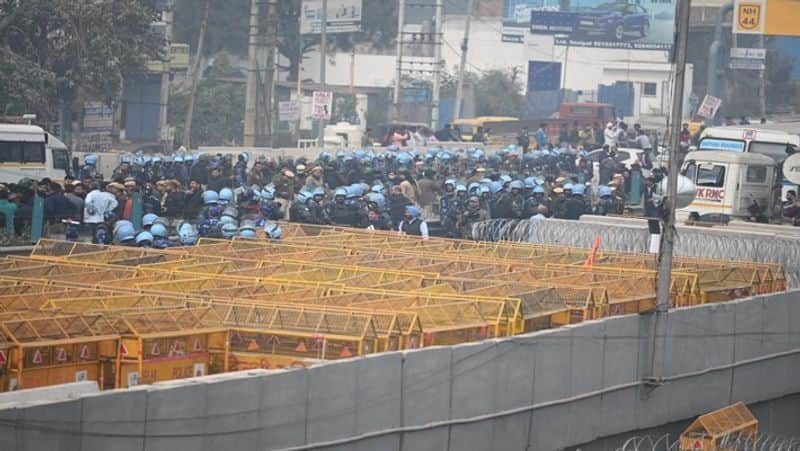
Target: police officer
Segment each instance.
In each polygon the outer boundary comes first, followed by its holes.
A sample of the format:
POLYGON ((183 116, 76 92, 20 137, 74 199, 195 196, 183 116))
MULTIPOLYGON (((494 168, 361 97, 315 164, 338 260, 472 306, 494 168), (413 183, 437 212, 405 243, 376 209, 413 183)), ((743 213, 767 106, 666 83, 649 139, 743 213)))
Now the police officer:
POLYGON ((428 227, 426 222, 420 219, 420 211, 416 206, 408 205, 405 209, 404 218, 398 227, 398 231, 412 236, 420 236, 424 239, 429 239, 429 234, 428 227))

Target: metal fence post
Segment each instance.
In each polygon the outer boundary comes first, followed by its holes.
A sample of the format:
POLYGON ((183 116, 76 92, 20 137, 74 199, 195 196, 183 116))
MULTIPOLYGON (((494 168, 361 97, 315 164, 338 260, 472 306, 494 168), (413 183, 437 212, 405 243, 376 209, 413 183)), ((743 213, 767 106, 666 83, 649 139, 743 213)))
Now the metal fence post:
POLYGON ((133 193, 132 205, 131 212, 131 217, 130 219, 133 224, 135 230, 141 230, 142 224, 143 211, 142 198, 141 193, 137 191, 133 193))

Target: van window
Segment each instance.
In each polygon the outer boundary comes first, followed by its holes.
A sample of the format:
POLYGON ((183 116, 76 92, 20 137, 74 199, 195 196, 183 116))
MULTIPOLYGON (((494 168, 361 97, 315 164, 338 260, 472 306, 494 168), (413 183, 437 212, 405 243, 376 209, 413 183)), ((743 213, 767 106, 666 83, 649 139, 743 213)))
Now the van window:
POLYGON ((682 175, 683 175, 689 179, 694 183, 695 182, 696 170, 697 169, 696 165, 693 161, 689 161, 686 165, 685 169, 683 170, 682 175))
POLYGON ((779 161, 781 161, 788 156, 787 149, 789 147, 787 144, 779 143, 772 143, 758 142, 752 141, 749 146, 749 152, 763 154, 771 157, 779 161))
POLYGON ((766 182, 767 176, 767 167, 763 166, 748 166, 746 173, 746 183, 753 183, 762 184, 766 182))
POLYGON ((62 169, 66 171, 69 169, 69 159, 68 152, 63 149, 52 149, 53 163, 53 169, 62 169))
POLYGON ((725 178, 725 166, 707 164, 709 165, 700 165, 697 174, 697 180, 695 184, 698 186, 711 187, 723 187, 725 178))
POLYGON ((15 163, 19 164, 30 163, 39 163, 41 164, 45 162, 45 147, 44 143, 30 142, 0 142, 0 163, 15 163))

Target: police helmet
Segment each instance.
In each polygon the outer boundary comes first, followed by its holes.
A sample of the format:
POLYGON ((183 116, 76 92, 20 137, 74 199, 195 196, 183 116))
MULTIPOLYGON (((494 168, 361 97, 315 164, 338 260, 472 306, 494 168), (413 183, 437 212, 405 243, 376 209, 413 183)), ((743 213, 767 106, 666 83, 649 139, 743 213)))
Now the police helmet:
POLYGON ((336 197, 342 196, 343 197, 347 197, 348 193, 346 189, 344 187, 340 187, 335 190, 334 195, 336 197))
POLYGON ((267 238, 277 240, 282 238, 282 231, 279 225, 271 222, 267 222, 264 226, 264 231, 267 238))
POLYGON ((135 241, 138 246, 143 247, 148 247, 152 246, 153 241, 154 237, 151 233, 146 231, 142 231, 135 237, 135 241))
POLYGON ((179 239, 182 245, 194 245, 197 241, 198 238, 197 231, 193 225, 189 223, 182 223, 178 230, 179 239))
POLYGON ((474 194, 477 193, 480 187, 480 184, 476 182, 475 182, 468 184, 468 191, 470 194, 474 194))
POLYGON ((534 178, 532 177, 528 177, 524 179, 524 187, 527 189, 533 189, 535 186, 534 178))
POLYGON ((119 243, 129 242, 135 239, 136 235, 135 229, 128 221, 124 221, 127 222, 119 226, 115 226, 114 239, 119 243))
POLYGON ((142 218, 142 226, 146 227, 148 226, 152 226, 155 222, 156 218, 157 220, 159 216, 153 213, 147 213, 149 214, 145 214, 142 218))
POLYGON ((88 154, 84 156, 84 164, 89 165, 96 166, 98 161, 98 156, 94 154, 88 154))
POLYGON ((576 196, 583 196, 585 192, 585 188, 582 184, 577 184, 573 186, 572 194, 576 196))
POLYGON ((484 194, 488 194, 491 192, 489 186, 485 186, 481 185, 479 189, 479 194, 483 195, 484 194))
POLYGON ((241 227, 240 226, 239 232, 239 236, 246 239, 255 239, 256 237, 256 230, 254 226, 255 225, 249 224, 241 227))
POLYGON ((237 222, 236 218, 229 215, 222 215, 219 220, 219 224, 222 225, 230 224, 237 225, 237 222))
POLYGON ((371 191, 374 193, 384 194, 385 190, 384 186, 380 184, 376 184, 371 187, 371 191))
POLYGON ((613 192, 611 188, 608 186, 600 186, 598 192, 598 194, 600 198, 609 197, 613 196, 613 192))
POLYGON ((217 192, 209 190, 210 191, 206 191, 202 194, 203 202, 205 205, 209 205, 218 203, 219 199, 219 196, 217 192))
POLYGON ((445 188, 448 185, 450 185, 454 187, 455 189, 456 181, 455 179, 447 179, 444 184, 445 188))
POLYGON ((235 236, 238 232, 238 228, 236 224, 232 223, 224 223, 221 227, 221 234, 223 238, 231 238, 235 236))
POLYGON ((503 187, 502 183, 498 181, 492 181, 489 185, 490 193, 495 194, 501 191, 502 191, 503 187))
POLYGON ((130 226, 129 227, 133 228, 133 223, 130 221, 126 220, 122 219, 124 220, 119 220, 115 222, 112 231, 115 236, 117 232, 120 228, 121 228, 130 226))
POLYGON ((533 194, 545 194, 545 190, 543 186, 542 185, 538 185, 533 188, 533 194))
POLYGON ((500 178, 501 182, 505 185, 506 183, 510 183, 512 180, 512 179, 509 175, 505 174, 504 174, 500 176, 500 178))
POLYGON ((524 185, 522 181, 517 180, 513 180, 515 181, 510 182, 509 187, 513 190, 515 189, 520 190, 524 189, 524 185))
POLYGON ((296 202, 301 203, 299 204, 304 204, 312 197, 309 192, 302 191, 297 194, 295 198, 296 202))
POLYGON ((574 185, 570 183, 566 183, 565 185, 564 183, 563 190, 566 191, 573 191, 574 187, 574 185))
POLYGON ((154 237, 163 238, 167 238, 168 236, 168 232, 166 227, 162 224, 155 224, 151 227, 150 232, 153 236, 154 237))
POLYGON ((219 193, 219 202, 225 203, 229 203, 233 201, 233 197, 234 197, 233 191, 229 188, 222 188, 219 193))
POLYGON ((313 195, 314 197, 319 196, 325 196, 325 189, 321 187, 316 187, 313 191, 313 195))
POLYGON ((265 188, 261 192, 261 199, 266 200, 274 200, 275 194, 274 190, 265 188))
POLYGON ((375 203, 378 207, 379 208, 384 208, 386 202, 385 200, 385 196, 382 194, 372 192, 374 193, 369 193, 367 196, 368 202, 375 203))
POLYGON ((460 184, 456 186, 455 190, 457 193, 460 192, 467 192, 467 190, 466 186, 460 184))

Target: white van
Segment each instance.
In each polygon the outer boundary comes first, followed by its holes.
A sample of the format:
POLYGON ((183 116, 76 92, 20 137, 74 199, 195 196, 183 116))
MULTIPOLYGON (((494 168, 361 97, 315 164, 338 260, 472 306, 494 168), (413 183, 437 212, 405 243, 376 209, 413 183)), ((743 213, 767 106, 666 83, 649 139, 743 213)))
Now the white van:
POLYGON ((30 125, 8 124, 0 124, 0 183, 15 183, 23 178, 40 179, 46 177, 56 180, 63 180, 68 173, 70 165, 70 155, 67 146, 58 139, 44 131, 41 127, 30 125))
POLYGON ((697 151, 718 151, 762 154, 773 158, 777 163, 781 163, 789 154, 800 149, 800 136, 787 133, 782 131, 751 128, 740 126, 728 126, 724 127, 713 127, 705 129, 701 135, 697 151))
POLYGON ((695 199, 690 205, 680 210, 687 213, 710 214, 720 214, 735 217, 751 217, 748 207, 756 203, 767 214, 771 211, 774 203, 773 188, 775 182, 777 167, 776 162, 773 158, 757 153, 742 153, 726 151, 692 151, 686 155, 681 173, 695 184, 695 199))

